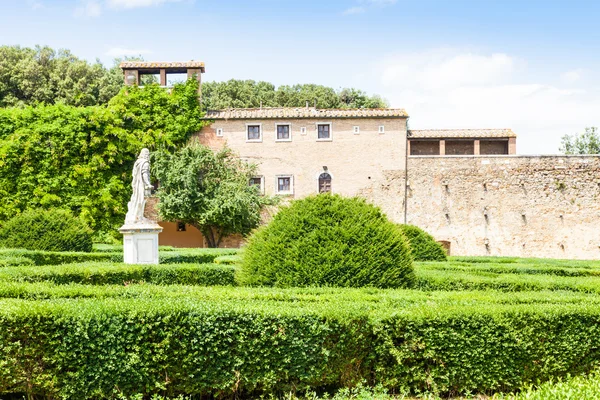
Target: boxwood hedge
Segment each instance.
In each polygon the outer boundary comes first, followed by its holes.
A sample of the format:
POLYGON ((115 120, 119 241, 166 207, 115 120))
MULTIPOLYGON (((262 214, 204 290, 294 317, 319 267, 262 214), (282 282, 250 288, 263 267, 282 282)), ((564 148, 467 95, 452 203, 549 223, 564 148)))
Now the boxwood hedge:
POLYGON ((234 277, 235 269, 231 266, 212 264, 182 264, 160 265, 136 265, 108 263, 88 263, 84 264, 67 264, 55 266, 15 267, 0 268, 0 281, 33 282, 47 281, 59 284, 78 283, 96 285, 119 284, 129 284, 142 282, 163 285, 183 284, 188 285, 235 285, 234 277))
POLYGON ((412 256, 415 261, 446 261, 447 257, 445 250, 431 235, 419 227, 412 225, 399 225, 402 231, 408 240, 412 256))
MULTIPOLYGON (((157 297, 143 286, 122 288, 117 291, 137 293, 138 297, 81 298, 37 300, 1 299, 0 307, 0 392, 67 398, 109 398, 119 394, 203 395, 224 398, 303 390, 307 388, 348 387, 363 381, 370 385, 380 384, 391 390, 450 395, 461 393, 517 390, 522 386, 572 374, 586 373, 600 364, 600 310, 596 296, 571 295, 576 302, 562 304, 565 294, 517 294, 518 300, 500 293, 477 293, 467 296, 463 293, 432 294, 407 291, 280 290, 194 288, 191 293, 175 295, 170 287, 156 288, 163 295, 157 297)), ((90 288, 100 294, 105 288, 90 288)))
POLYGON ((310 286, 361 287, 366 286, 386 288, 408 287, 413 283, 414 275, 409 247, 399 227, 387 219, 380 209, 359 198, 345 198, 339 195, 321 194, 294 201, 287 207, 281 208, 269 224, 260 228, 249 238, 248 243, 242 254, 240 281, 249 285, 263 285, 283 287, 310 286))
MULTIPOLYGON (((54 265, 74 263, 100 261, 113 262, 123 262, 123 252, 109 251, 102 251, 89 253, 81 252, 54 252, 34 250, 16 249, 0 249, 0 267, 11 265, 31 265, 31 263, 38 265, 54 265)), ((159 260, 160 264, 187 263, 195 263, 202 264, 214 262, 215 258, 226 255, 232 255, 237 254, 238 249, 205 249, 192 249, 170 250, 160 251, 159 260)))

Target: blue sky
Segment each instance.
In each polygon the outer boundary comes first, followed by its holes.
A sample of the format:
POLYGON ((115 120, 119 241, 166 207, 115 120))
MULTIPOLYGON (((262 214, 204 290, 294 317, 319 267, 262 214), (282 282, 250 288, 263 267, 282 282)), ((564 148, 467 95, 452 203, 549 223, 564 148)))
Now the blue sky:
POLYGON ((110 64, 113 58, 125 55, 142 55, 146 60, 165 61, 203 60, 206 64, 205 80, 250 79, 271 81, 276 84, 317 83, 335 87, 355 87, 384 96, 393 107, 405 108, 411 116, 411 128, 512 128, 518 135, 518 152, 522 154, 557 153, 561 135, 583 131, 585 126, 600 126, 600 31, 597 27, 600 5, 598 1, 529 1, 339 0, 303 1, 281 0, 248 1, 160 0, 0 0, 0 44, 31 46, 38 44, 70 49, 77 56, 110 64))

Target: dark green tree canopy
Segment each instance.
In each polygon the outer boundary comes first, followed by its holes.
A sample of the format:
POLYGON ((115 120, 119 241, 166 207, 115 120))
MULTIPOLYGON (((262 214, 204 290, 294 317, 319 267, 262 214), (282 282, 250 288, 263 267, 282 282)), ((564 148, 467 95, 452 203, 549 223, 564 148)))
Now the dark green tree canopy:
POLYGON ((88 106, 105 104, 118 93, 123 85, 122 71, 118 67, 118 59, 113 68, 107 69, 98 61, 92 64, 78 58, 65 49, 56 51, 48 47, 23 48, 19 46, 0 46, 0 107, 62 103, 75 106, 88 106))
POLYGON ((387 102, 379 96, 369 96, 361 90, 347 88, 337 91, 329 87, 312 84, 299 84, 291 86, 284 85, 276 88, 273 84, 267 82, 248 80, 232 80, 224 82, 204 82, 202 88, 203 108, 211 110, 229 108, 256 108, 261 106, 268 107, 304 107, 307 101, 310 106, 315 105, 319 108, 378 108, 387 107, 387 102))
POLYGON ((261 211, 265 205, 272 203, 272 199, 261 195, 256 187, 249 185, 249 180, 254 174, 256 167, 243 161, 228 148, 215 152, 193 140, 190 144, 173 153, 161 152, 155 154, 152 166, 154 175, 158 178, 160 185, 158 189, 159 213, 162 219, 170 221, 180 221, 196 227, 204 235, 210 247, 218 247, 223 238, 232 234, 247 234, 260 223, 261 211))
POLYGON ((600 154, 600 137, 597 127, 586 127, 584 132, 580 134, 567 135, 563 136, 560 151, 566 154, 600 154))

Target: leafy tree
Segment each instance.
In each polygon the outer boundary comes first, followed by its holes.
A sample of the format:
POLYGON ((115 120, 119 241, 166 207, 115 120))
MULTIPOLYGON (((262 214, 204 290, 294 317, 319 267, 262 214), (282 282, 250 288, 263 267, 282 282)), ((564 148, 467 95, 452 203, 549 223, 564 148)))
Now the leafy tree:
POLYGON ((176 86, 170 94, 157 85, 150 85, 143 88, 131 87, 123 90, 106 106, 76 107, 61 104, 19 108, 0 109, 0 223, 27 209, 56 207, 70 209, 96 231, 114 231, 123 221, 130 192, 131 167, 142 147, 153 149, 175 149, 185 144, 190 136, 203 126, 197 95, 198 81, 190 80, 185 84, 176 86))
POLYGON ((266 82, 258 82, 251 80, 232 80, 224 82, 205 82, 202 86, 202 100, 204 109, 245 108, 256 108, 261 106, 268 107, 304 107, 307 102, 311 106, 315 105, 320 108, 376 108, 387 107, 387 103, 380 96, 369 96, 360 90, 347 88, 337 91, 329 87, 312 84, 299 84, 290 86, 286 85, 276 88, 273 84, 266 82))
POLYGON ((92 64, 77 58, 67 50, 56 51, 48 47, 22 48, 18 46, 0 46, 0 107, 32 105, 44 103, 48 104, 63 103, 76 106, 87 106, 105 104, 118 93, 123 85, 122 73, 117 64, 120 60, 115 60, 115 68, 107 69, 98 61, 92 64))
POLYGON ((174 153, 160 152, 155 155, 152 166, 154 175, 158 178, 160 185, 158 189, 159 213, 163 220, 181 221, 197 228, 205 237, 210 247, 218 247, 224 237, 233 234, 247 234, 260 223, 261 211, 264 206, 273 202, 270 198, 261 196, 256 187, 249 185, 249 180, 255 172, 256 167, 241 160, 228 148, 215 152, 193 140, 190 144, 174 153))
POLYGON ((563 136, 560 151, 566 154, 600 154, 600 138, 598 128, 594 127, 586 127, 584 133, 571 135, 567 135, 563 136))

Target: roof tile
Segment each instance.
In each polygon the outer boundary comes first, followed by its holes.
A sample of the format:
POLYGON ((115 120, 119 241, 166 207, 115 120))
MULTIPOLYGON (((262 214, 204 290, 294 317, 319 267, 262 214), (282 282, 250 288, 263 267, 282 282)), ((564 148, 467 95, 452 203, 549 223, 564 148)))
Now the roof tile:
POLYGON ((205 114, 205 119, 266 119, 289 118, 376 118, 380 117, 401 118, 405 118, 409 116, 404 109, 368 109, 364 108, 358 109, 319 109, 312 107, 272 107, 264 108, 243 108, 219 110, 210 110, 205 114))
POLYGON ((499 138, 516 137, 516 134, 510 129, 431 129, 427 130, 409 130, 409 137, 412 138, 499 138))

